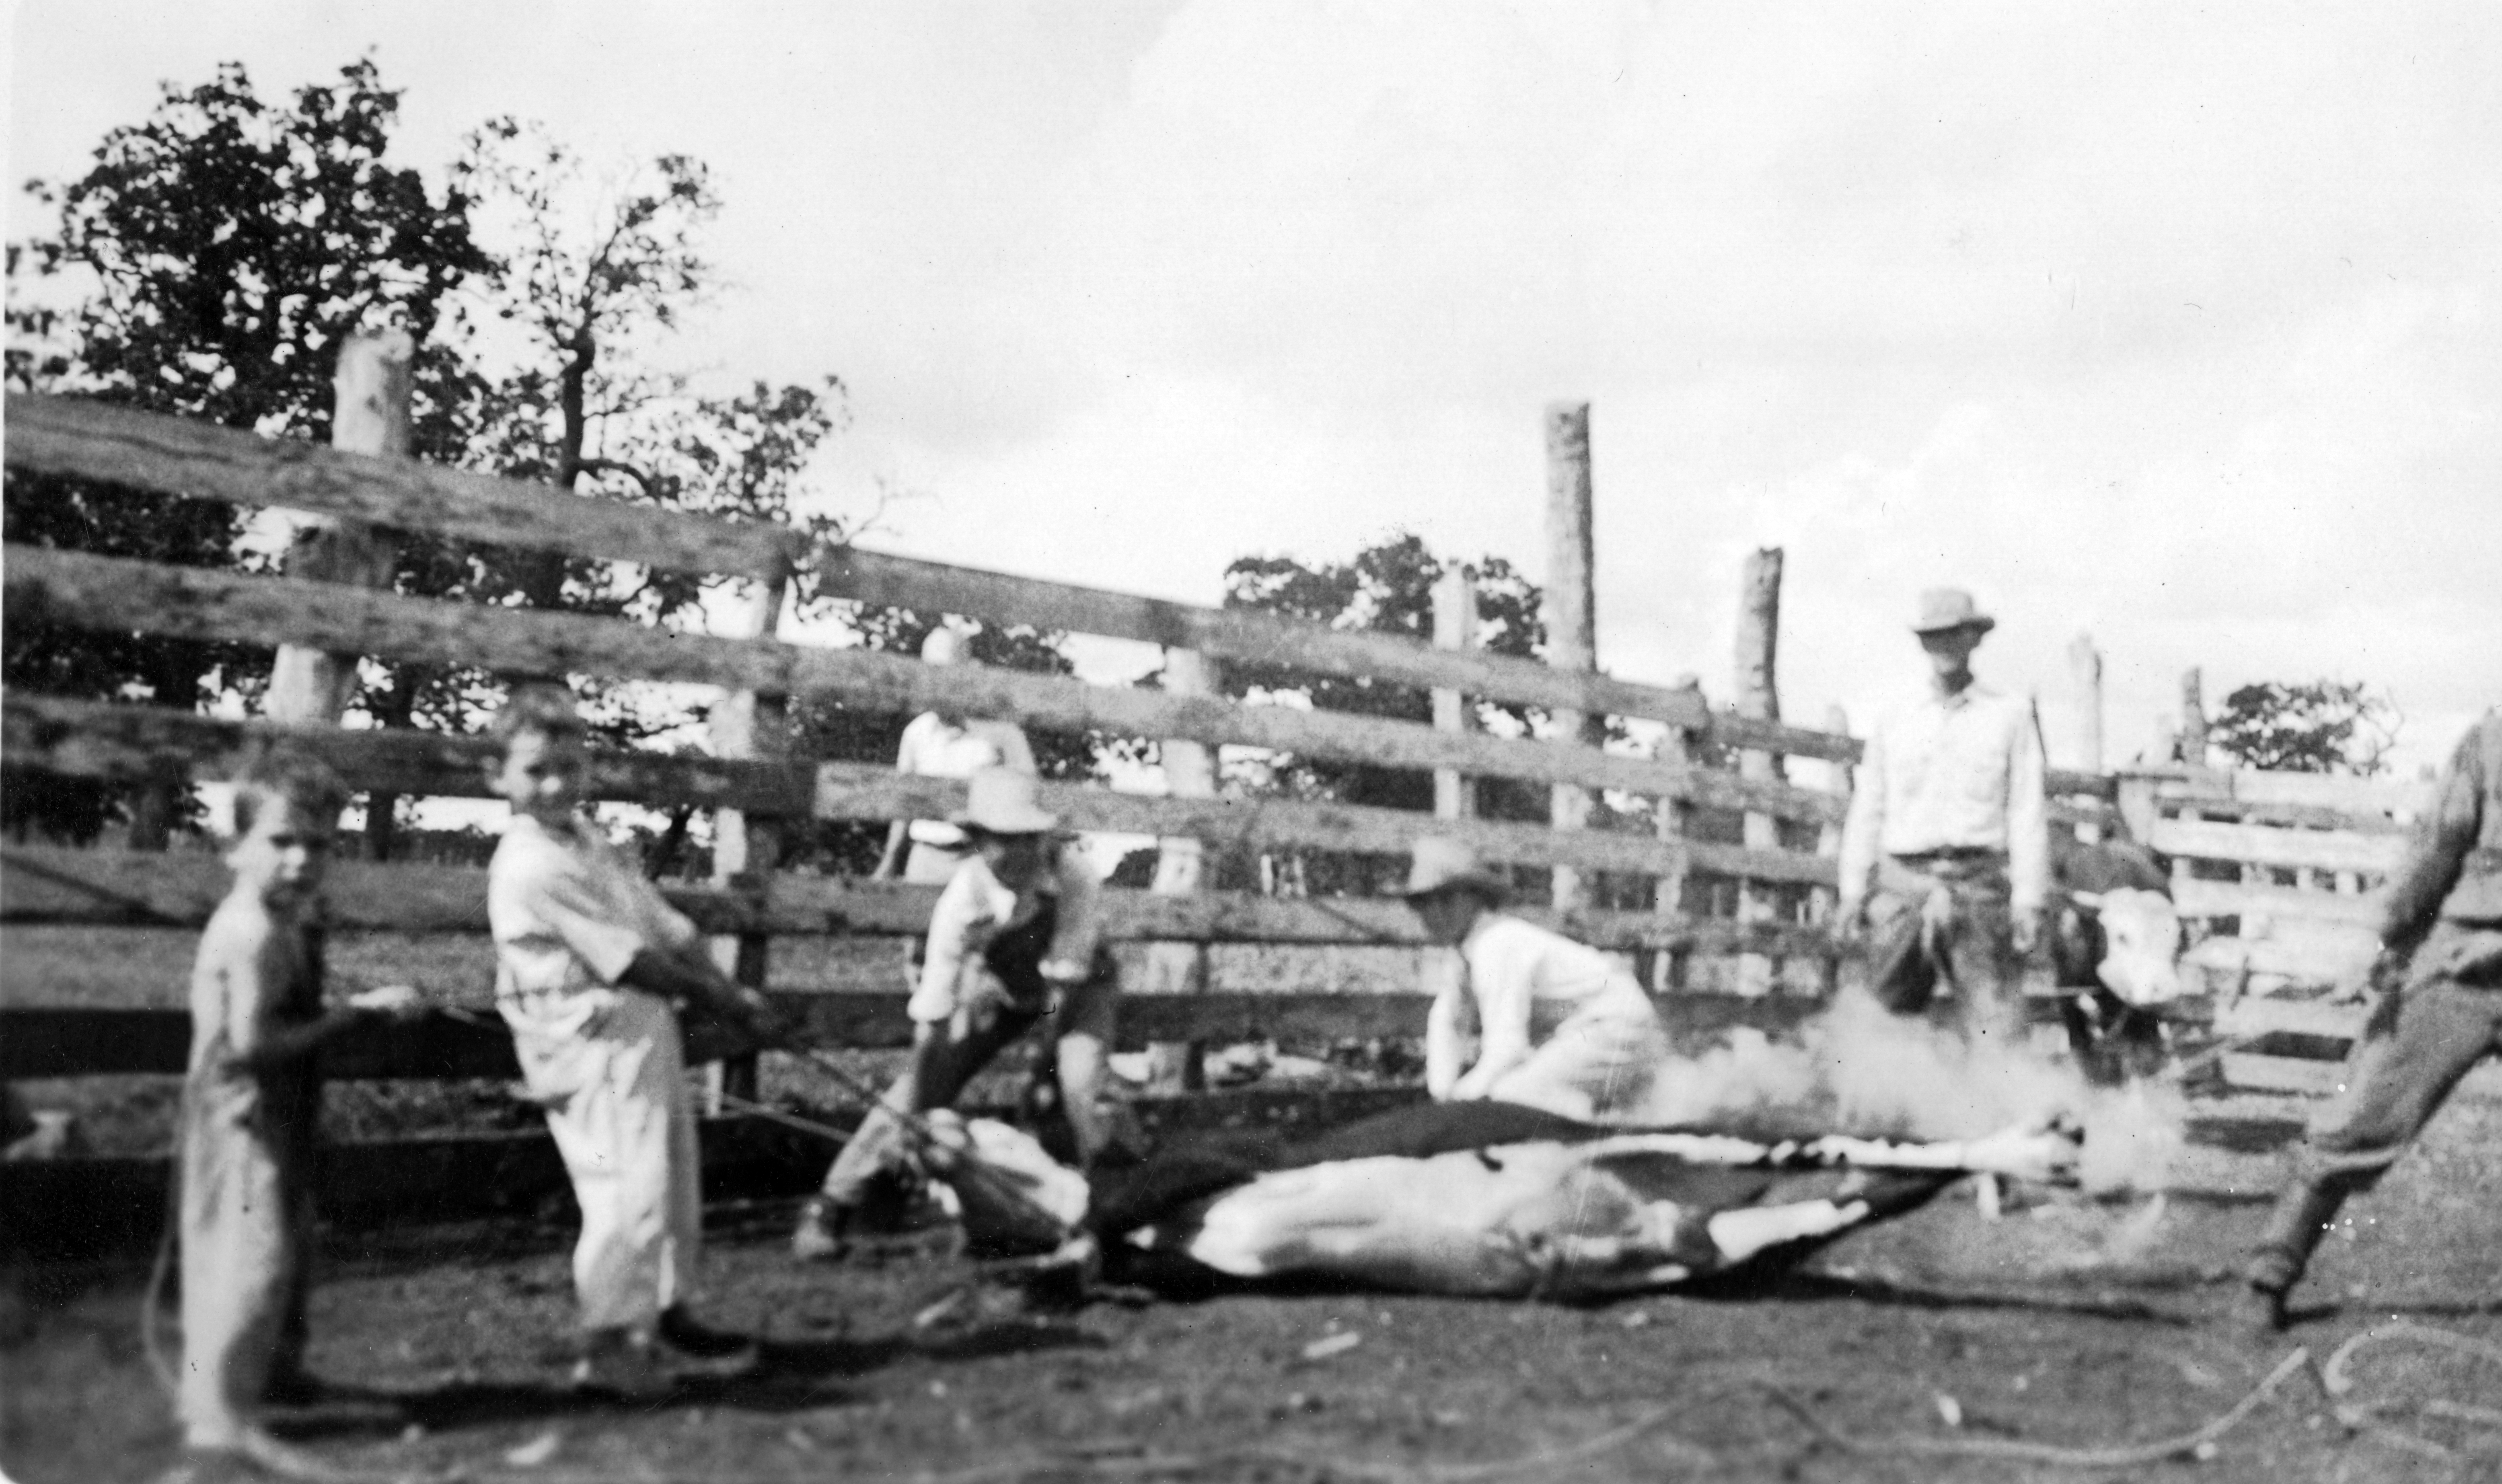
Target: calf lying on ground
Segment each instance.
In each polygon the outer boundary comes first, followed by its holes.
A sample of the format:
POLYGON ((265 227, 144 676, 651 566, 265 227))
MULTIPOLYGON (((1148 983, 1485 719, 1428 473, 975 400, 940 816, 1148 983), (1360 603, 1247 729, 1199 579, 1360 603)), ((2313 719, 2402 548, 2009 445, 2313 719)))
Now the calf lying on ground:
POLYGON ((970 1240, 987 1252, 1041 1254, 1073 1239, 1099 1252, 1106 1275, 1169 1291, 1293 1276, 1465 1296, 1593 1298, 1642 1291, 1798 1257, 1843 1231, 1914 1209, 1964 1173, 1987 1171, 2033 1179, 2062 1178, 2075 1160, 2075 1140, 2054 1129, 2015 1129, 1984 1140, 1908 1145, 1835 1136, 1764 1140, 1699 1131, 1605 1129, 1508 1104, 1470 1102, 1403 1108, 1294 1147, 1253 1135, 1196 1139, 1124 1170, 1099 1170, 1093 1183, 1049 1160, 1029 1136, 988 1121, 939 1124, 931 1173, 953 1189, 970 1240))

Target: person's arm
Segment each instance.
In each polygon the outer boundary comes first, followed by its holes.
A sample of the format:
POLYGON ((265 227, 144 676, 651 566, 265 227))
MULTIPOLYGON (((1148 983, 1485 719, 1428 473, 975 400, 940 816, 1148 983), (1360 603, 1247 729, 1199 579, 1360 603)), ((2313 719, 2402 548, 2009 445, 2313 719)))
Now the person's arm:
POLYGON ((906 1013, 919 1026, 944 1026, 957 1012, 964 969, 970 955, 970 941, 984 911, 970 862, 957 871, 939 894, 925 940, 921 971, 906 1013))
POLYGON ((2029 953, 2034 947, 2047 894, 2049 872, 2049 840, 2046 785, 2046 767, 2037 716, 2028 700, 2014 731, 2010 761, 2007 822, 2012 925, 2017 951, 2029 953))
POLYGON ((880 859, 871 874, 871 880, 891 880, 896 878, 902 870, 908 834, 909 821, 896 820, 892 822, 880 859))
POLYGON ((677 1002, 702 1006, 769 1044, 786 1043, 795 1036, 792 1025, 760 990, 733 982, 702 951, 655 946, 636 953, 615 984, 677 1002))
POLYGON ((1447 1101, 1462 1074, 1466 1035, 1463 1026, 1463 1000, 1466 995, 1462 974, 1455 972, 1447 973, 1429 1006, 1425 1039, 1425 1080, 1430 1098, 1447 1101))
POLYGON ((1468 958, 1468 981, 1480 1024, 1478 1056, 1469 1071, 1458 1079, 1449 1094, 1453 1099, 1483 1098, 1497 1082, 1527 1060, 1532 1049, 1530 1035, 1535 961, 1533 953, 1504 951, 1490 944, 1468 958))
POLYGON ((1886 760, 1881 722, 1872 728, 1855 773, 1840 848, 1836 926, 1846 933, 1859 925, 1875 873, 1885 818, 1886 760))
POLYGON ((2488 721, 2469 730, 2442 773, 2431 808, 2412 839, 2405 858, 2388 882, 2379 933, 2384 953, 2410 955, 2430 929, 2446 897, 2456 884, 2481 833, 2485 788, 2483 749, 2486 728, 2502 724, 2488 721))
POLYGON ((1073 839, 1058 843, 1053 863, 1059 897, 1053 940, 1038 969, 1044 978, 1063 985, 1082 982, 1092 975, 1101 940, 1099 885, 1088 860, 1073 839))

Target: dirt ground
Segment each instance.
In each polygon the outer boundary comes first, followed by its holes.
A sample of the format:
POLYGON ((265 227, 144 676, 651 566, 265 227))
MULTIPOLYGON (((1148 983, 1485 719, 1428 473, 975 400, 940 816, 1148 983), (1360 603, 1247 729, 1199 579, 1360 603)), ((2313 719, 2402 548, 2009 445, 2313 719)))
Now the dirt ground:
MULTIPOLYGON (((708 1313, 769 1337, 764 1365, 747 1378, 690 1382, 673 1400, 639 1408, 580 1406, 558 1388, 570 1316, 564 1231, 518 1227, 413 1230, 331 1255, 315 1306, 315 1367, 344 1388, 340 1400, 283 1417, 286 1432, 337 1465, 387 1475, 509 1480, 1988 1480, 2080 1476, 2045 1461, 1915 1451, 2016 1443, 2108 1447, 2184 1433, 2232 1409, 2297 1342, 2317 1362, 2365 1330, 2401 1321, 2502 1346, 2502 1105, 2456 1106, 2322 1253, 2295 1333, 2275 1347, 2245 1347, 2225 1330, 2230 1265, 2260 1221, 2260 1207, 2172 1197, 2161 1209, 2059 1197, 1986 1222, 1959 1191, 1914 1216, 1844 1240, 1799 1273, 1747 1293, 1657 1297, 1590 1309, 1344 1293, 1273 1294, 1055 1311, 1021 1306, 1006 1290, 965 1286, 972 1268, 926 1247, 836 1267, 795 1268, 782 1253, 786 1205, 716 1209, 708 1313)), ((23 1483, 155 1478, 174 1460, 173 1435, 139 1340, 140 1274, 125 1267, 11 1273, 0 1456, 23 1483)), ((2502 1366, 2417 1340, 2390 1339, 2354 1356, 2352 1400, 2382 1401, 2387 1432, 2348 1430, 2309 1370, 2293 1376, 2217 1439, 2213 1454, 2083 1476, 2266 1481, 2502 1478, 2502 1366)))

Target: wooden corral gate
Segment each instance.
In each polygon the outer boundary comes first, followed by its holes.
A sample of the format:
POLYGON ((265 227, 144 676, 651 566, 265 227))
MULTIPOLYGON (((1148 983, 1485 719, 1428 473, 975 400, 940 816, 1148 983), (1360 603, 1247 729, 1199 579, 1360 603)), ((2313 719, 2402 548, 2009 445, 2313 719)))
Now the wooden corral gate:
MULTIPOLYGON (((334 522, 749 581, 759 590, 760 638, 714 637, 581 615, 429 600, 299 575, 261 577, 12 545, 4 555, 9 618, 493 671, 706 685, 731 693, 717 758, 601 753, 587 791, 595 798, 716 811, 716 880, 668 893, 704 929, 735 944, 741 978, 763 985, 825 1044, 882 1049, 908 1043, 902 987, 835 993, 776 974, 777 945, 919 934, 935 889, 776 870, 775 829, 788 821, 936 818, 962 801, 961 784, 784 755, 777 713, 790 698, 825 695, 872 711, 994 711, 1038 725, 1606 792, 1662 801, 1652 833, 1548 826, 1468 818, 1465 790, 1445 784, 1436 814, 1239 795, 1146 796, 1068 784, 1045 789, 1071 827, 1259 850, 1398 854, 1426 831, 1461 835, 1498 861, 1650 882, 1650 910, 1567 908, 1545 916, 1599 946, 1639 956, 1686 1026, 1792 1020, 1829 981, 1835 951, 1813 909, 1779 915, 1764 904, 1829 894, 1842 793, 1685 762, 1699 746, 1848 763, 1858 750, 1848 737, 1711 712, 1696 690, 1650 687, 1495 656, 1312 625, 806 543, 790 529, 619 504, 541 487, 54 397, 9 397, 7 463, 334 522), (1666 727, 1658 757, 1630 756, 1578 742, 1489 735, 1465 728, 1452 703, 1436 725, 1234 701, 1187 685, 1148 691, 771 638, 786 584, 805 566, 829 593, 864 602, 1163 645, 1173 676, 1243 660, 1666 727), (1704 967, 1743 954, 1808 965, 1772 980, 1780 994, 1742 1002, 1680 988, 1731 980, 1704 967), (1698 838, 1689 826, 1701 810, 1791 824, 1745 831, 1753 847, 1698 838), (1689 878, 1736 883, 1736 891, 1688 891, 1689 878)), ((1121 1026, 1124 1043, 1415 1035, 1422 1024, 1414 919, 1395 901, 1169 890, 1106 892, 1110 932, 1134 959, 1121 1026), (1369 985, 1317 984, 1278 957, 1294 947, 1393 949, 1409 970, 1369 985)), ((2184 878, 2192 912, 2238 921, 2249 974, 2235 969, 2225 1029, 2249 1028, 2268 975, 2326 963, 2387 861, 2402 797, 2335 785, 2330 795, 2236 794, 2253 782, 2187 774, 2053 777, 2065 820, 2109 824, 2115 807, 2156 847, 2187 858, 2287 866, 2355 891, 2184 878)), ((0 705, 10 764, 108 780, 217 779, 253 737, 290 734, 361 790, 416 796, 481 796, 486 743, 433 733, 221 720, 186 711, 10 693, 0 705)), ((211 855, 8 845, 0 856, 0 917, 13 924, 196 928, 221 894, 226 873, 211 855)), ((0 1014, 0 1077, 180 1072, 189 1038, 185 1013, 37 1004, 42 988, 12 979, 0 1014)), ((484 933, 485 872, 442 865, 338 860, 328 893, 333 932, 484 933)), ((440 1016, 341 1044, 323 1062, 331 1078, 507 1078, 515 1066, 500 1029, 440 1016)), ((452 1145, 331 1158, 325 1184, 476 1183, 483 1165, 452 1145)), ((2231 1065, 2272 1091, 2313 1091, 2316 1070, 2248 1057, 2231 1065)), ((2259 1027, 2317 1038, 2350 1027, 2351 1012, 2316 1009, 2259 1027)), ((17 1165, 11 1223, 43 1219, 17 1165)), ((727 1122, 707 1130, 708 1145, 735 1142, 727 1122)))

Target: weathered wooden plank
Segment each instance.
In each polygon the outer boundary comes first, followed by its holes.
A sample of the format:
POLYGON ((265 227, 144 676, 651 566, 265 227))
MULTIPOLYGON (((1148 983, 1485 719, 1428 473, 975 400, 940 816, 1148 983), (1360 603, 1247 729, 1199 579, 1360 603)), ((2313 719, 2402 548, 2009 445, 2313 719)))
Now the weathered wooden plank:
MULTIPOLYGON (((1797 852, 1757 852, 1698 841, 1681 849, 1647 836, 1603 832, 1560 833, 1531 825, 1463 822, 1446 828, 1423 813, 1283 799, 1188 798, 1124 794, 1077 783, 1045 785, 1046 801, 1076 830, 1189 836, 1272 848, 1399 853, 1426 831, 1462 834, 1491 859, 1646 874, 1681 869, 1819 884, 1831 881, 1831 867, 1797 852)), ((128 780, 171 776, 222 778, 250 743, 283 738, 328 761, 352 787, 417 795, 486 796, 490 742, 419 731, 288 727, 143 707, 11 693, 0 699, 0 741, 13 764, 76 775, 128 780)), ((799 764, 602 750, 593 754, 587 787, 590 797, 748 811, 758 814, 871 821, 942 817, 964 802, 963 782, 899 775, 890 769, 855 763, 799 764)))
MULTIPOLYGON (((426 796, 491 797, 484 773, 495 751, 490 739, 416 730, 354 730, 210 717, 188 712, 11 692, 0 696, 0 743, 12 764, 66 775, 125 780, 172 775, 212 782, 230 774, 250 745, 281 740, 326 762, 353 788, 426 796)), ((586 797, 668 807, 682 804, 803 816, 816 798, 815 772, 807 766, 607 750, 592 753, 585 780, 586 797)))
MULTIPOLYGON (((0 846, 0 921, 197 928, 222 895, 228 880, 224 866, 212 856, 0 846)), ((1102 894, 1107 933, 1117 939, 1416 945, 1425 941, 1413 914, 1397 900, 1259 897, 1235 892, 1183 897, 1111 889, 1102 894)), ((709 933, 917 935, 926 929, 936 887, 782 874, 759 893, 669 886, 667 896, 709 933)), ((341 860, 331 863, 325 894, 329 919, 336 928, 421 932, 485 932, 485 872, 471 867, 341 860)), ((1558 925, 1599 947, 1621 951, 1656 946, 1713 952, 1746 949, 1792 955, 1831 951, 1818 930, 1781 924, 1744 925, 1714 919, 1665 920, 1647 913, 1595 912, 1558 925)), ((1553 915, 1524 909, 1522 915, 1553 924, 1553 915)))
POLYGON ((2336 985, 2353 982, 2368 968, 2375 949, 2372 941, 2338 943, 2298 938, 2290 939, 2218 937, 2202 942, 2183 956, 2183 963, 2212 972, 2239 972, 2245 970, 2255 975, 2276 975, 2304 985, 2336 985))
POLYGON ((857 704, 902 713, 935 708, 1021 717, 1028 725, 1254 746, 1394 767, 1457 766, 1467 771, 1618 789, 1646 795, 1726 788, 1752 807, 1823 816, 1832 802, 1811 791, 1743 781, 1648 759, 1486 734, 1437 732, 1426 725, 1085 684, 1059 677, 979 666, 930 666, 885 653, 687 634, 588 616, 432 601, 337 587, 152 564, 55 550, 9 548, 5 552, 8 610, 95 626, 240 642, 329 644, 394 658, 545 674, 591 672, 612 677, 711 685, 790 695, 839 695, 857 704))
POLYGON ((1542 663, 1480 652, 1441 651, 1397 636, 1294 624, 1256 613, 1195 606, 846 548, 820 553, 819 569, 826 590, 861 601, 1138 640, 1237 660, 1441 689, 1538 708, 1646 718, 1714 734, 1731 743, 1775 744, 1801 756, 1856 758, 1858 743, 1801 728, 1772 726, 1712 716, 1696 692, 1546 668, 1542 663))
POLYGON ((2350 1040, 2359 1035, 2368 1010, 2362 1003, 2334 1003, 2323 1000, 2294 1000, 2263 995, 2247 995, 2233 1002, 2215 1019, 2215 1029, 2219 1034, 2236 1037, 2260 1035, 2280 1031, 2350 1040))
POLYGON ((2258 1091, 2293 1093, 2315 1096, 2332 1096, 2344 1089, 2344 1070, 2341 1062, 2230 1052, 2219 1060, 2223 1079, 2233 1087, 2258 1091))
MULTIPOLYGON (((8 399, 7 462, 25 469, 81 474, 139 488, 353 519, 386 526, 690 571, 763 576, 809 556, 802 537, 788 528, 639 507, 447 468, 381 460, 222 427, 71 398, 12 392, 8 399)), ((1697 728, 1715 725, 1691 692, 1597 678, 1561 677, 1533 662, 1489 656, 1437 659, 1432 651, 1389 636, 1343 633, 1315 625, 915 560, 845 547, 815 554, 829 590, 863 601, 1133 639, 1238 659, 1451 688, 1523 704, 1654 718, 1697 728)), ((1777 735, 1731 735, 1727 740, 1776 744, 1800 756, 1856 756, 1855 744, 1792 727, 1777 735)))
POLYGON ((2244 804, 2316 808, 2350 815, 2409 818, 2421 812, 2431 800, 2433 785, 2423 781, 2355 777, 2328 774, 2238 770, 2229 775, 2231 797, 2244 804))
MULTIPOLYGON (((1119 1044, 1131 1050, 1157 1040, 1202 1039, 1223 1043, 1260 1040, 1307 1041, 1420 1034, 1426 1001, 1419 995, 1214 993, 1125 995, 1119 1019, 1119 1044)), ((0 1079, 138 1074, 180 1075, 186 1066, 190 1030, 187 1011, 164 1009, 89 1009, 12 1005, 0 1008, 0 1079)), ((404 1025, 356 1027, 322 1053, 321 1071, 325 1079, 513 1079, 520 1075, 509 1033, 496 1022, 458 1018, 437 1011, 404 1025)), ((901 1050, 913 1041, 903 992, 815 994, 779 989, 770 996, 819 1046, 901 1050)))
POLYGON ((723 520, 560 492, 548 486, 506 480, 408 460, 367 456, 182 419, 65 397, 12 392, 7 395, 6 462, 13 468, 80 475, 130 486, 253 506, 272 506, 507 546, 546 549, 681 571, 746 575, 765 573, 804 552, 804 538, 787 527, 723 520))
POLYGON ((2379 922, 2382 899, 2380 894, 2342 894, 2189 879, 2172 882, 2175 905, 2182 917, 2236 916, 2255 919, 2285 920, 2370 928, 2379 922))
POLYGON ((2351 832, 2292 829, 2175 819, 2157 822, 2147 842, 2149 848, 2166 855, 2338 871, 2388 872, 2398 864, 2404 850, 2403 837, 2351 832))

